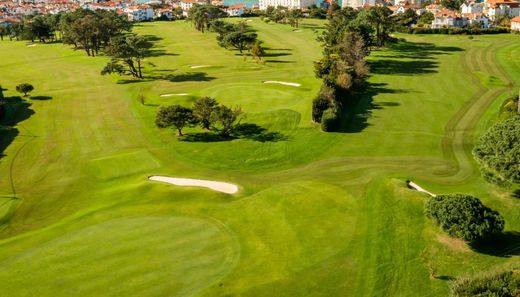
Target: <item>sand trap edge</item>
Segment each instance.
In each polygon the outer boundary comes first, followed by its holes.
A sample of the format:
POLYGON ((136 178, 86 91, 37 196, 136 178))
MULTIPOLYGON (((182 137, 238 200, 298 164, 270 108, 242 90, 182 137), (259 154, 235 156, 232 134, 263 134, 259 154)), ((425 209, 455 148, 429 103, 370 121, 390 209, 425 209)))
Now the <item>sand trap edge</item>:
POLYGON ((160 97, 164 97, 179 96, 187 96, 190 94, 184 93, 175 93, 177 94, 173 93, 175 94, 161 94, 160 97))
POLYGON ((298 83, 287 82, 277 81, 263 81, 264 84, 278 84, 290 86, 296 87, 300 87, 302 85, 298 83))
POLYGON ((228 194, 233 194, 238 192, 238 186, 230 183, 215 181, 197 179, 185 178, 179 178, 164 176, 149 176, 148 179, 152 181, 157 181, 179 186, 183 186, 204 187, 215 191, 222 192, 228 194))

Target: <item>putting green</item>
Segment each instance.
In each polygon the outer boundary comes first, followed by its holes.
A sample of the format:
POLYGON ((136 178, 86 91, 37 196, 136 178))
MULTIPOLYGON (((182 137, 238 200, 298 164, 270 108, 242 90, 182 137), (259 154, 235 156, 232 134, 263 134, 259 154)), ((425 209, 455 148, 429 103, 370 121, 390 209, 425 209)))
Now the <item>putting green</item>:
POLYGON ((103 292, 103 296, 182 296, 192 295, 215 283, 229 273, 238 259, 238 250, 231 234, 220 224, 192 217, 162 217, 143 217, 116 219, 91 226, 65 235, 27 250, 0 263, 0 279, 7 280, 0 288, 0 296, 94 296, 98 292, 103 292))

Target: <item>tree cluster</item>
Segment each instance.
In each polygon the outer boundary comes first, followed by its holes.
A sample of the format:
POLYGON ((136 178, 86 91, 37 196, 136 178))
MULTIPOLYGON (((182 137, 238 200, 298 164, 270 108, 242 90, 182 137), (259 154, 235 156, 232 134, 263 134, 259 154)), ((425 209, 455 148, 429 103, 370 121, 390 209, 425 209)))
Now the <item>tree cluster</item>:
POLYGON ((273 21, 276 23, 281 23, 288 24, 292 26, 298 28, 300 20, 304 17, 303 11, 300 9, 288 9, 287 7, 281 6, 274 7, 269 5, 264 12, 263 16, 263 20, 267 22, 273 21))
POLYGON ((49 40, 54 40, 56 37, 55 33, 60 29, 60 18, 61 14, 51 15, 50 13, 45 15, 32 15, 25 18, 20 22, 15 23, 11 26, 5 27, 0 27, 0 37, 3 41, 3 36, 9 36, 10 40, 14 38, 17 40, 31 40, 33 43, 36 39, 41 42, 45 42, 49 40))
POLYGON ((132 25, 126 17, 119 15, 115 12, 100 10, 93 11, 91 10, 80 9, 63 15, 60 20, 60 27, 62 34, 63 43, 74 45, 75 48, 82 48, 86 52, 88 56, 96 56, 102 48, 108 45, 111 39, 122 35, 130 31, 132 25))
POLYGON ((498 185, 507 187, 514 183, 520 183, 520 117, 516 116, 497 123, 493 126, 482 136, 473 150, 473 155, 480 166, 481 173, 487 181, 494 183, 498 185))
POLYGON ((216 20, 210 23, 210 27, 211 31, 215 32, 219 35, 216 38, 218 43, 221 47, 228 48, 232 48, 237 49, 241 54, 245 50, 251 50, 253 46, 257 41, 257 35, 246 23, 242 21, 237 24, 234 24, 220 20, 216 20))
POLYGON ((155 122, 157 127, 162 128, 172 127, 176 129, 178 136, 183 136, 182 130, 186 127, 192 127, 199 124, 203 129, 217 133, 222 137, 226 137, 230 136, 240 123, 242 116, 242 111, 240 107, 231 108, 220 104, 213 98, 207 97, 202 97, 195 102, 192 108, 185 107, 178 105, 164 106, 159 108, 155 122))
POLYGON ((142 70, 143 68, 143 61, 152 45, 145 37, 133 34, 129 34, 125 35, 121 35, 111 38, 104 50, 104 53, 112 59, 110 60, 101 72, 102 75, 114 73, 121 75, 127 74, 137 78, 143 78, 142 70))
MULTIPOLYGON (((350 8, 336 10, 329 18, 326 29, 318 39, 323 45, 323 57, 315 63, 315 75, 323 80, 323 84, 317 96, 313 101, 312 116, 313 121, 322 124, 322 131, 336 131, 341 123, 344 110, 348 104, 355 100, 355 92, 363 88, 369 71, 365 58, 369 53, 369 47, 372 41, 372 27, 362 20, 361 16, 366 15, 368 10, 357 11, 350 8)), ((381 29, 377 36, 383 36, 381 29)))
POLYGON ((499 269, 491 271, 482 272, 473 276, 457 278, 450 286, 450 294, 452 297, 487 296, 492 297, 496 296, 505 297, 516 297, 520 296, 520 268, 512 266, 512 268, 504 269, 499 269))
POLYGON ((497 212, 483 205, 479 199, 470 195, 458 194, 452 195, 440 195, 429 199, 426 206, 426 215, 442 228, 441 229, 450 235, 470 242, 478 241, 499 234, 503 231, 505 222, 501 215, 497 212))
POLYGON ((196 30, 203 32, 209 30, 210 25, 213 21, 227 16, 226 12, 219 8, 219 7, 207 4, 203 5, 194 4, 190 9, 188 15, 188 20, 190 20, 196 30))

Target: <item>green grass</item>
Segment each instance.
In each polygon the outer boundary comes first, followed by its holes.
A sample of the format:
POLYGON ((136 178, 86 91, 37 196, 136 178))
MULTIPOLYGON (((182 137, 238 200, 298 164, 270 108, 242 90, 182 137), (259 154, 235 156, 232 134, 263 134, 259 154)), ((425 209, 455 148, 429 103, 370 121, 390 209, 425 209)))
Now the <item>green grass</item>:
MULTIPOLYGON (((288 25, 266 24, 255 18, 251 23, 268 49, 267 64, 260 64, 217 46, 214 33, 199 34, 187 22, 162 22, 139 24, 134 31, 158 37, 156 56, 147 58, 146 75, 156 77, 139 82, 125 77, 99 75, 107 58, 92 58, 59 43, 27 47, 24 42, 0 42, 1 83, 8 97, 16 96, 15 85, 27 81, 35 86, 34 96, 49 96, 50 100, 13 101, 5 124, 13 124, 16 130, 1 136, 0 147, 7 146, 0 161, 0 203, 0 262, 1 296, 312 296, 418 296, 447 296, 448 278, 518 261, 517 235, 493 252, 473 250, 463 243, 448 238, 423 215, 424 196, 406 189, 404 182, 408 177, 435 193, 461 192, 475 195, 505 216, 507 231, 520 231, 519 201, 505 191, 484 183, 470 152, 478 136, 496 120, 501 103, 520 85, 519 38, 514 35, 475 36, 399 35, 408 41, 372 52, 370 85, 355 110, 355 116, 347 133, 323 133, 310 119, 311 102, 321 83, 313 75, 313 62, 322 55, 314 30, 319 21, 305 21, 301 32, 293 32, 288 25), (217 142, 190 142, 177 139, 173 130, 158 130, 153 123, 158 106, 177 103, 189 106, 199 96, 213 96, 226 105, 240 105, 247 114, 246 123, 254 123, 282 137, 273 142, 251 137, 217 142), (240 192, 235 195, 148 182, 147 177, 155 174, 219 180, 239 184, 240 192), (431 280, 421 252, 436 250, 440 279, 431 280), (301 83, 301 88, 262 83, 265 79, 301 83), (189 96, 160 97, 170 93, 185 93, 189 96), (147 98, 144 106, 138 100, 140 94, 147 98), (197 65, 211 65, 206 68, 190 68, 197 65), (13 185, 18 199, 13 201, 13 185)), ((187 128, 187 134, 202 132, 197 128, 187 128)))

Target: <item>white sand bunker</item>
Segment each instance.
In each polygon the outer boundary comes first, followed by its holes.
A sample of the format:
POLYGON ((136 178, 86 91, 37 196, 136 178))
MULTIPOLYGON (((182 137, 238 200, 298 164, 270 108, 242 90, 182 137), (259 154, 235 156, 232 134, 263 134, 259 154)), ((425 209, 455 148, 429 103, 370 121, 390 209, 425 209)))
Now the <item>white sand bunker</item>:
POLYGON ((247 22, 252 22, 254 20, 249 19, 247 20, 245 21, 247 22))
POLYGON ((195 66, 191 66, 190 68, 195 69, 200 68, 204 68, 211 67, 211 65, 193 65, 195 66))
POLYGON ((176 93, 174 94, 161 94, 160 97, 164 97, 177 96, 186 96, 190 94, 184 93, 176 93))
POLYGON ((302 32, 302 30, 298 29, 294 29, 293 32, 302 32))
POLYGON ((28 44, 27 47, 32 47, 36 46, 36 44, 28 44))
POLYGON ((285 82, 279 81, 263 81, 263 83, 268 84, 278 84, 290 86, 299 87, 302 85, 298 83, 285 82))
POLYGON ((413 182, 409 180, 407 180, 406 183, 409 188, 425 193, 432 197, 436 197, 436 195, 424 189, 418 185, 413 182))
POLYGON ((196 179, 184 178, 177 178, 162 176, 150 176, 148 180, 163 182, 179 186, 186 186, 203 187, 208 188, 212 190, 221 192, 229 194, 233 194, 238 191, 238 187, 235 185, 230 183, 214 181, 196 179))

